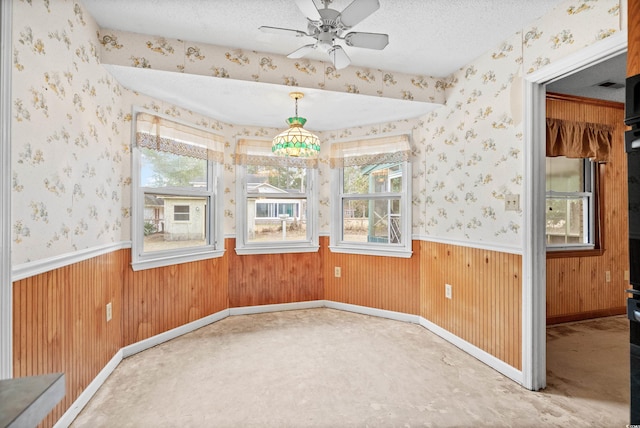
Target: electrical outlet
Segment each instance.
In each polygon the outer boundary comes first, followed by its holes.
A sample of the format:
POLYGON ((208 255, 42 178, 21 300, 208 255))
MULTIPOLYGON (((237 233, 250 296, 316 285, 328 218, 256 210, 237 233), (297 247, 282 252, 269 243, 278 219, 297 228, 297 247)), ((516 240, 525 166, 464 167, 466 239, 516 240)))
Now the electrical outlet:
POLYGON ((334 270, 334 274, 336 278, 340 278, 341 276, 341 267, 335 267, 334 270))
POLYGON ((109 322, 112 318, 112 304, 110 301, 106 306, 106 321, 109 322))
POLYGON ((606 271, 605 274, 605 278, 606 282, 611 282, 611 275, 610 271, 606 271))
POLYGON ((445 297, 448 299, 452 299, 452 286, 449 284, 445 284, 445 297))
POLYGON ((624 279, 625 281, 629 281, 630 279, 630 274, 629 270, 625 270, 624 273, 624 279))
POLYGON ((519 203, 519 194, 506 194, 505 197, 505 210, 508 211, 519 211, 520 208, 519 203))

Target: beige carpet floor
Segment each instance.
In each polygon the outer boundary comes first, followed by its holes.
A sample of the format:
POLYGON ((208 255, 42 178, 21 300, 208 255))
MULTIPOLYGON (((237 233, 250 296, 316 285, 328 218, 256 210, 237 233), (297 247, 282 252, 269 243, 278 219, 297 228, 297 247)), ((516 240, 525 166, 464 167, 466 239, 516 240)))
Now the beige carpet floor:
POLYGON ((412 324, 330 309, 303 310, 230 317, 124 360, 76 419, 74 427, 537 427, 624 427, 628 422, 628 325, 625 317, 613 317, 600 320, 555 326, 548 329, 548 388, 540 393, 527 390, 420 326, 412 324))

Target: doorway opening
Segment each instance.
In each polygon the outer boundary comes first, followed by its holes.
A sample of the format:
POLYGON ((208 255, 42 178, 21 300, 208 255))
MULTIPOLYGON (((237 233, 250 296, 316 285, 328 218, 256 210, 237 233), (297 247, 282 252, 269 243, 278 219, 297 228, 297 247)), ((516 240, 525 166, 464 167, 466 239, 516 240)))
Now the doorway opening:
POLYGON ((602 152, 599 159, 582 158, 580 154, 559 145, 559 150, 547 150, 545 181, 545 242, 547 246, 546 274, 547 368, 547 384, 571 396, 593 399, 593 406, 605 412, 614 408, 614 413, 624 413, 629 405, 628 335, 629 327, 626 315, 626 293, 629 271, 626 180, 627 161, 624 146, 624 115, 626 64, 626 51, 617 55, 546 84, 546 117, 552 127, 561 124, 569 130, 575 125, 594 133, 601 132, 593 142, 611 146, 606 158, 602 152))
POLYGON ((625 32, 620 32, 524 77, 525 101, 524 123, 525 127, 525 178, 524 199, 528 205, 523 214, 524 243, 523 258, 523 333, 522 349, 523 385, 532 390, 539 390, 546 386, 547 341, 546 300, 547 296, 546 271, 547 252, 546 237, 546 144, 546 93, 548 85, 617 56, 626 52, 627 40, 625 32))

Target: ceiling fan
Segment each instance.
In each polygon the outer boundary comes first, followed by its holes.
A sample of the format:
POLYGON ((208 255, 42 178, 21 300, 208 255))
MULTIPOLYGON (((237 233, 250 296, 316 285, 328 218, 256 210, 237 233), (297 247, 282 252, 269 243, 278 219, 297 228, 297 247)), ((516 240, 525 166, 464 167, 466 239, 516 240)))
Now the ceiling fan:
POLYGON ((265 26, 258 27, 263 31, 270 33, 292 35, 299 37, 312 37, 316 39, 315 43, 305 45, 289 54, 287 58, 301 58, 313 51, 319 49, 327 53, 336 69, 346 68, 351 62, 350 58, 342 47, 334 42, 343 39, 347 46, 381 50, 387 46, 389 39, 388 34, 361 32, 349 32, 342 36, 347 31, 377 10, 380 6, 379 0, 354 0, 341 12, 328 8, 333 0, 322 0, 324 7, 319 10, 313 0, 296 0, 297 5, 307 17, 308 21, 307 32, 299 30, 265 26))

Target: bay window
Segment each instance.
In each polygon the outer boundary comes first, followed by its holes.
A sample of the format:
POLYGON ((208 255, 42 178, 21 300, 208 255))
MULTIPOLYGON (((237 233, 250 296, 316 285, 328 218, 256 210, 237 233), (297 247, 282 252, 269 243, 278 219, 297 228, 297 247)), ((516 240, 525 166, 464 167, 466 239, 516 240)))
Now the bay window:
POLYGON ((275 156, 271 151, 271 142, 266 140, 239 139, 236 148, 236 187, 237 193, 236 250, 237 254, 248 254, 302 252, 317 251, 319 247, 317 229, 317 195, 312 191, 317 171, 317 159, 275 156))
POLYGON ((133 169, 132 180, 134 189, 132 209, 132 257, 134 270, 149 268, 221 256, 224 250, 222 239, 219 202, 221 165, 223 160, 223 138, 201 128, 151 113, 137 112, 134 116, 135 142, 133 146, 133 169))
POLYGON ((411 178, 409 158, 410 148, 408 134, 378 138, 334 143, 331 148, 331 163, 333 184, 331 250, 339 252, 406 257, 411 257, 411 209, 410 205, 411 185, 411 178))

